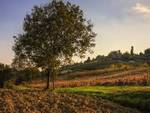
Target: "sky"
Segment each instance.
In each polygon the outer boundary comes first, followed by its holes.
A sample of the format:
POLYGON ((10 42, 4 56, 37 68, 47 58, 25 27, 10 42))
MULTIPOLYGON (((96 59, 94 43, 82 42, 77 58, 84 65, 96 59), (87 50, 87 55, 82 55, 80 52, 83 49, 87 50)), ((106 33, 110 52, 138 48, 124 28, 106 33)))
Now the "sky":
MULTIPOLYGON (((120 50, 124 52, 129 51, 131 46, 134 46, 135 50, 136 53, 143 52, 145 48, 150 48, 150 1, 148 0, 67 0, 72 3, 80 5, 80 7, 84 12, 86 19, 91 21, 94 25, 93 31, 94 30, 97 34, 96 39, 96 45, 94 49, 94 53, 88 56, 93 57, 94 57, 98 55, 106 55, 111 51, 116 50, 120 50)), ((12 60, 14 56, 14 52, 12 51, 12 47, 14 43, 13 36, 18 34, 22 32, 22 26, 24 18, 26 14, 30 14, 32 9, 34 5, 42 5, 51 1, 52 0, 0 0, 0 62, 3 63, 7 64, 11 64, 12 60)))

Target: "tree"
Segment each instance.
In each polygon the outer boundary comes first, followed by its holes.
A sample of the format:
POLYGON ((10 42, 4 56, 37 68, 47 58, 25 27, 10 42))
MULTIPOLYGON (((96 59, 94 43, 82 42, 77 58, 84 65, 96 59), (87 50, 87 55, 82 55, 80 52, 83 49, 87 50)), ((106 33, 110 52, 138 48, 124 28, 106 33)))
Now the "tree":
POLYGON ((11 72, 11 68, 7 65, 1 64, 0 62, 0 88, 3 88, 6 81, 8 81, 11 77, 12 76, 11 72))
POLYGON ((89 56, 86 61, 85 62, 85 63, 89 63, 91 60, 89 56))
POLYGON ((114 60, 120 60, 122 55, 121 51, 119 50, 117 51, 111 51, 108 55, 108 57, 114 60))
POLYGON ((49 84, 50 78, 50 76, 53 82, 53 89, 54 87, 54 82, 56 73, 59 68, 63 65, 69 64, 73 56, 77 56, 84 57, 84 55, 87 51, 91 53, 91 48, 95 46, 95 38, 96 34, 92 31, 93 26, 90 21, 87 21, 84 17, 83 12, 80 8, 79 6, 72 4, 69 2, 57 1, 53 0, 52 2, 47 4, 43 6, 36 6, 32 9, 32 13, 31 14, 27 14, 24 20, 24 24, 23 27, 24 32, 14 37, 15 39, 15 44, 13 47, 13 49, 15 53, 15 58, 19 58, 19 56, 24 56, 19 59, 21 60, 32 63, 32 66, 33 65, 47 71, 47 87, 45 88, 49 88, 49 84))
POLYGON ((143 56, 144 55, 141 51, 139 54, 139 56, 143 56))
POLYGON ((124 61, 129 61, 131 58, 131 56, 129 52, 124 52, 126 53, 123 53, 122 57, 124 61))
POLYGON ((150 56, 150 48, 149 48, 145 50, 144 53, 146 56, 150 56))
POLYGON ((134 46, 131 46, 131 50, 130 53, 132 57, 134 54, 134 46))
POLYGON ((145 60, 150 66, 150 48, 149 48, 145 50, 144 53, 145 60))

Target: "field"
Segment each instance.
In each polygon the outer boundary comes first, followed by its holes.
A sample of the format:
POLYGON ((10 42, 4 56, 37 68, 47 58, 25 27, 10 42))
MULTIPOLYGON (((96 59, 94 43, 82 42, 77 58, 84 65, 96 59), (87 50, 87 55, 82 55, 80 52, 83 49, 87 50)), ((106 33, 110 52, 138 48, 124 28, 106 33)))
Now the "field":
POLYGON ((27 88, 23 86, 14 86, 14 89, 1 89, 0 92, 0 102, 2 103, 0 107, 0 113, 42 113, 40 112, 49 113, 121 113, 119 112, 126 113, 149 113, 150 109, 150 86, 86 86, 70 88, 56 88, 53 93, 51 90, 46 91, 28 88, 27 88))
POLYGON ((90 87, 86 86, 88 87, 84 87, 68 88, 60 88, 56 89, 56 92, 66 92, 76 94, 91 96, 92 97, 97 98, 101 97, 101 98, 109 100, 124 106, 128 107, 135 108, 142 111, 144 113, 150 113, 147 111, 150 111, 150 87, 132 86, 88 86, 90 87))
MULTIPOLYGON (((136 86, 140 85, 141 86, 145 86, 150 85, 150 68, 139 68, 135 69, 122 71, 103 70, 99 70, 83 72, 79 72, 63 75, 62 76, 62 77, 55 81, 55 87, 71 87, 88 86, 102 85, 105 86, 114 86, 112 85, 122 86, 126 85, 131 86, 136 86)), ((43 88, 45 85, 45 80, 36 80, 26 84, 27 87, 34 88, 43 88)))
POLYGON ((41 80, 39 79, 24 83, 20 85, 7 84, 7 89, 0 89, 0 102, 3 103, 0 107, 0 113, 42 113, 40 112, 47 113, 149 113, 150 111, 150 68, 134 68, 136 69, 122 71, 102 70, 79 72, 62 75, 55 82, 56 89, 52 93, 51 89, 47 91, 43 90, 45 86, 45 80, 41 80))
MULTIPOLYGON (((135 69, 120 71, 104 70, 89 71, 72 73, 61 76, 60 77, 56 82, 55 80, 55 85, 57 88, 55 89, 55 93, 64 94, 64 93, 71 94, 81 95, 85 97, 89 97, 95 100, 104 99, 104 100, 108 100, 109 102, 113 102, 112 105, 118 105, 133 109, 133 113, 137 110, 136 109, 143 113, 149 113, 150 109, 150 75, 150 69, 148 68, 135 68, 135 69)), ((36 80, 24 85, 28 88, 40 89, 46 86, 43 80, 36 80)))
POLYGON ((48 91, 28 90, 21 91, 7 90, 0 90, 0 113, 141 113, 136 110, 121 106, 106 100, 100 99, 102 98, 96 99, 94 99, 90 97, 77 95, 76 94, 60 93, 51 93, 48 91))

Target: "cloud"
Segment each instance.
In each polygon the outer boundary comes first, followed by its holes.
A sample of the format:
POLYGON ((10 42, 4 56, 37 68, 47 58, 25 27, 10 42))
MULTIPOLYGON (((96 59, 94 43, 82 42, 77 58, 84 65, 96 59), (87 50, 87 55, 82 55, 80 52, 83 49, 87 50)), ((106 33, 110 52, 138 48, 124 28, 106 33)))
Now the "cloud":
POLYGON ((150 7, 148 7, 140 3, 135 3, 137 4, 133 7, 131 8, 138 13, 146 14, 150 14, 150 7))

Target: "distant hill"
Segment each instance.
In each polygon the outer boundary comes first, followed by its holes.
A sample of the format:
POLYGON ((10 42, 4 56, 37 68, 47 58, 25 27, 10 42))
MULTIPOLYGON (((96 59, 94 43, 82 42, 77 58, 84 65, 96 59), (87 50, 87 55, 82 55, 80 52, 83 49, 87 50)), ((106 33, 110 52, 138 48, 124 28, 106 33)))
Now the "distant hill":
POLYGON ((101 55, 96 56, 98 57, 91 59, 89 56, 86 61, 79 63, 77 63, 70 65, 62 67, 62 70, 68 70, 69 72, 73 71, 72 72, 76 71, 89 70, 102 69, 110 67, 110 65, 114 64, 117 65, 122 65, 122 64, 131 66, 135 67, 140 66, 145 66, 145 65, 149 66, 150 64, 150 49, 146 49, 143 54, 141 51, 139 54, 135 54, 133 50, 133 47, 131 47, 131 51, 130 53, 128 52, 122 53, 120 50, 116 51, 111 51, 107 56, 101 55))

